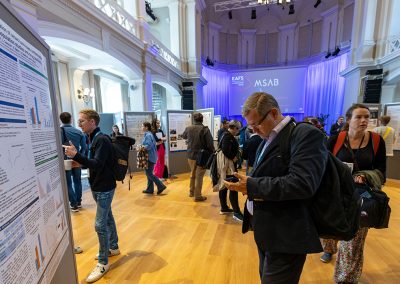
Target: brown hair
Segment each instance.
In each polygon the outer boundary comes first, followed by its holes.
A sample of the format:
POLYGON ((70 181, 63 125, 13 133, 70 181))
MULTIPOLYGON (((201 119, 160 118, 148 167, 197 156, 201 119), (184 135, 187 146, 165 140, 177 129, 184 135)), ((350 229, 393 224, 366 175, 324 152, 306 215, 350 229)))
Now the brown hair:
POLYGON ((203 121, 203 115, 200 113, 194 113, 193 115, 193 119, 195 122, 202 123, 203 121))
POLYGON ((369 112, 369 108, 366 105, 362 104, 353 104, 346 112, 346 119, 347 121, 351 119, 352 117, 353 111, 356 109, 360 108, 367 109, 369 112))
POLYGON ((60 115, 60 119, 63 124, 70 124, 71 122, 71 114, 68 112, 62 112, 60 115))
POLYGON ((86 115, 88 118, 89 119, 93 119, 95 122, 96 126, 98 126, 100 121, 100 117, 98 113, 95 110, 91 109, 82 109, 79 113, 86 115))
POLYGON ((151 131, 151 124, 148 122, 143 122, 143 126, 147 128, 148 131, 151 131))
POLYGON ((275 98, 270 94, 263 92, 255 92, 247 98, 243 106, 242 110, 242 114, 243 116, 247 116, 250 111, 250 110, 255 109, 259 115, 263 116, 264 115, 265 115, 268 110, 272 108, 276 108, 280 111, 279 105, 278 104, 275 98))
POLYGON ((390 116, 384 115, 385 116, 381 116, 379 120, 380 120, 383 126, 385 126, 390 122, 391 118, 390 116))

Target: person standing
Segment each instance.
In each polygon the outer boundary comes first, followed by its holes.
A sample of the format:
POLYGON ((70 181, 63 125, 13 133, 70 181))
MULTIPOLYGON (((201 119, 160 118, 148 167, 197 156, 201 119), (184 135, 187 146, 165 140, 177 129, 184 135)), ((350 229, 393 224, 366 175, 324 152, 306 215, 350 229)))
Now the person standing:
POLYGON ((165 144, 166 138, 161 126, 160 120, 156 118, 157 119, 153 119, 151 127, 152 127, 152 132, 156 141, 157 147, 157 161, 154 168, 154 175, 160 179, 163 179, 165 167, 165 144))
MULTIPOLYGON (((367 130, 370 116, 370 112, 368 107, 362 104, 355 104, 346 111, 346 121, 348 124, 348 129, 345 133, 345 142, 337 153, 336 157, 343 162, 349 163, 353 165, 353 176, 355 184, 367 184, 371 185, 369 177, 374 176, 374 187, 380 190, 386 179, 386 156, 385 143, 382 137, 379 137, 379 143, 377 149, 374 149, 373 140, 373 134, 367 130)), ((358 283, 362 273, 364 244, 368 233, 368 228, 360 228, 353 239, 339 242, 339 249, 337 249, 337 241, 333 240, 322 239, 324 253, 320 259, 322 262, 327 263, 331 261, 332 255, 338 251, 334 273, 334 283, 358 283)), ((333 151, 339 135, 331 137, 328 141, 328 150, 333 151)))
MULTIPOLYGON (((71 170, 66 170, 66 177, 70 207, 72 212, 78 212, 81 207, 82 195, 81 170, 81 166, 77 162, 73 162, 71 170)), ((63 145, 67 145, 71 142, 79 152, 79 153, 84 154, 86 151, 86 138, 84 134, 80 130, 76 128, 71 125, 71 114, 68 112, 62 112, 60 115, 60 119, 62 123, 61 128, 61 140, 63 145)))
POLYGON ((331 127, 330 131, 330 135, 333 136, 338 135, 342 128, 344 124, 344 118, 343 116, 339 116, 336 122, 331 127))
POLYGON ((98 264, 93 270, 87 278, 86 281, 90 283, 98 280, 105 275, 109 269, 108 258, 120 254, 118 243, 118 236, 111 206, 116 186, 116 182, 112 168, 113 160, 113 152, 111 140, 109 136, 103 134, 98 126, 100 121, 100 116, 96 111, 89 109, 84 109, 79 112, 79 118, 78 122, 83 132, 87 134, 90 142, 89 147, 88 156, 85 156, 78 152, 74 145, 70 142, 70 146, 63 146, 65 150, 66 155, 89 169, 89 181, 91 188, 93 197, 96 203, 95 229, 97 233, 99 241, 99 252, 95 259, 98 259, 98 264))
POLYGON ((122 136, 123 135, 120 131, 118 125, 113 125, 112 130, 112 134, 111 132, 110 137, 122 136))
POLYGON ((247 160, 246 172, 246 176, 247 175, 252 171, 255 161, 257 149, 263 140, 257 133, 254 133, 254 131, 248 127, 249 128, 247 128, 250 134, 250 138, 249 138, 244 142, 242 156, 244 160, 247 160))
POLYGON ((142 130, 144 133, 144 135, 141 147, 145 148, 148 152, 148 166, 145 171, 147 178, 147 188, 142 193, 149 194, 154 194, 154 182, 157 187, 157 195, 160 195, 167 187, 153 174, 154 167, 157 161, 157 144, 152 132, 151 131, 151 124, 148 122, 144 122, 142 125, 142 130))
POLYGON ((234 173, 239 180, 237 183, 225 182, 228 189, 238 191, 248 195, 246 203, 242 231, 246 232, 252 228, 254 232, 254 238, 258 248, 259 260, 259 272, 262 283, 298 283, 303 269, 307 254, 321 252, 322 249, 317 230, 312 219, 308 204, 310 200, 315 194, 322 179, 328 156, 324 135, 316 128, 306 123, 295 126, 294 120, 288 116, 284 117, 275 98, 269 94, 261 92, 256 92, 249 96, 243 106, 242 114, 247 121, 247 125, 260 135, 264 140, 258 149, 255 164, 250 176, 234 173), (287 163, 282 160, 280 143, 289 140, 290 152, 287 163))
POLYGON ((191 171, 190 178, 190 184, 189 197, 194 197, 194 201, 199 202, 204 201, 208 198, 202 195, 202 191, 203 179, 206 169, 196 164, 196 160, 199 153, 202 148, 210 152, 214 152, 213 139, 210 131, 207 127, 203 125, 203 115, 200 113, 195 113, 193 116, 194 124, 190 126, 186 127, 181 137, 187 140, 187 151, 188 163, 190 167, 191 171))
POLYGON ((218 130, 217 135, 218 143, 219 143, 224 133, 228 130, 229 122, 227 119, 225 119, 222 121, 221 128, 218 130))
POLYGON ((385 142, 386 150, 386 156, 393 156, 393 147, 396 141, 396 134, 394 129, 388 125, 392 117, 384 115, 386 116, 381 116, 379 119, 381 123, 381 126, 375 128, 373 131, 381 135, 385 142))

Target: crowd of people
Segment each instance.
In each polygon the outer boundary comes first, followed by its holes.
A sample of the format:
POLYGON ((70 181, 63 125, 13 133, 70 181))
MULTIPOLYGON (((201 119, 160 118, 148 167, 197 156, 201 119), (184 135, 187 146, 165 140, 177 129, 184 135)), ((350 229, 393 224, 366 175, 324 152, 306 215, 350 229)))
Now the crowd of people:
MULTIPOLYGON (((369 228, 360 228, 353 239, 346 241, 320 239, 308 207, 310 200, 318 190, 328 158, 328 151, 332 152, 339 135, 345 135, 345 141, 336 154, 337 158, 351 166, 355 184, 369 184, 373 181, 375 187, 382 188, 386 178, 386 156, 393 154, 392 146, 395 141, 395 130, 388 126, 391 117, 381 116, 381 126, 373 130, 380 135, 379 148, 375 150, 372 139, 375 134, 367 130, 370 116, 369 108, 362 104, 355 104, 347 110, 345 117, 340 116, 330 130, 330 136, 311 120, 298 124, 292 117, 283 115, 275 98, 268 93, 258 92, 248 97, 243 107, 242 114, 248 124, 244 128, 238 120, 223 120, 215 145, 209 128, 203 125, 203 116, 200 112, 193 115, 193 125, 187 127, 181 137, 187 141, 187 159, 190 170, 190 179, 188 196, 196 202, 203 202, 208 199, 202 192, 206 165, 199 164, 198 157, 205 152, 214 153, 215 165, 213 191, 219 192, 220 214, 232 214, 233 219, 242 222, 242 232, 253 231, 259 257, 259 270, 261 283, 298 283, 308 253, 322 253, 321 262, 328 263, 337 252, 333 279, 337 283, 358 283, 362 272, 364 245, 369 228), (291 149, 287 162, 282 157, 281 146, 286 140, 291 149), (245 195, 247 199, 242 210, 238 200, 238 192, 245 195), (238 171, 245 160, 246 171, 238 171), (230 207, 227 199, 229 193, 230 207)), ((76 164, 74 168, 67 170, 66 174, 71 211, 77 211, 81 205, 80 169, 82 165, 90 170, 89 181, 96 206, 95 229, 98 235, 99 245, 98 263, 86 281, 95 282, 109 270, 108 257, 119 254, 118 235, 111 208, 116 182, 110 167, 112 155, 111 140, 108 135, 103 135, 98 126, 101 117, 94 110, 80 110, 78 124, 83 132, 71 126, 71 115, 65 112, 60 115, 62 123, 61 134, 66 159, 72 159, 76 164)), ((166 188, 163 179, 167 170, 165 163, 165 135, 161 128, 160 120, 142 123, 143 139, 138 149, 146 151, 148 156, 145 170, 147 185, 144 194, 154 194, 154 183, 160 196, 166 188)), ((123 135, 115 124, 111 136, 123 135)))

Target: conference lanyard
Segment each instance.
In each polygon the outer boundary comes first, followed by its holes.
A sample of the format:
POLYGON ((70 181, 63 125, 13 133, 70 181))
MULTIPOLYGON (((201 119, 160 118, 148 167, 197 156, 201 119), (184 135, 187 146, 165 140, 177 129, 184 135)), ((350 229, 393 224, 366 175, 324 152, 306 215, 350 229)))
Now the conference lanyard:
POLYGON ((91 157, 91 148, 92 144, 94 141, 96 137, 100 132, 101 134, 100 130, 99 132, 97 132, 91 141, 93 142, 89 143, 88 148, 89 146, 88 155, 88 159, 92 158, 91 157))

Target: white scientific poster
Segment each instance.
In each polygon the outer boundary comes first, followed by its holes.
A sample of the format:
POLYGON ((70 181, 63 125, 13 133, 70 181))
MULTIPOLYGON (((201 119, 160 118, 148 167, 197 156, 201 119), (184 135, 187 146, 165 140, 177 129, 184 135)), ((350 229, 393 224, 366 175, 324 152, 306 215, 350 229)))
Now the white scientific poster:
POLYGON ((391 119, 388 125, 395 129, 396 136, 396 140, 393 146, 394 151, 395 150, 400 150, 400 103, 396 104, 389 104, 385 106, 385 114, 390 116, 392 118, 391 119))
POLYGON ((220 129, 221 123, 221 115, 217 115, 215 116, 214 117, 214 121, 213 136, 214 140, 217 140, 218 138, 218 130, 220 129))
POLYGON ((148 113, 144 112, 145 113, 135 112, 126 112, 124 113, 126 132, 128 136, 134 138, 136 141, 135 145, 141 144, 142 140, 143 140, 144 134, 142 130, 142 126, 143 122, 147 122, 151 123, 153 118, 153 113, 149 112, 148 113))
POLYGON ((186 127, 192 125, 192 113, 168 113, 168 126, 169 144, 169 148, 171 152, 182 151, 186 151, 187 147, 186 140, 182 139, 182 135, 186 127))
POLYGON ((53 255, 57 247, 67 230, 67 223, 65 214, 57 145, 56 141, 49 87, 48 71, 46 65, 46 58, 42 53, 16 33, 13 29, 0 19, 0 202, 0 283, 9 284, 37 283, 53 255))

